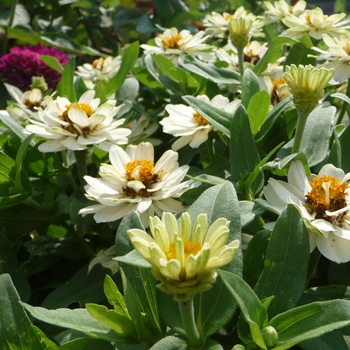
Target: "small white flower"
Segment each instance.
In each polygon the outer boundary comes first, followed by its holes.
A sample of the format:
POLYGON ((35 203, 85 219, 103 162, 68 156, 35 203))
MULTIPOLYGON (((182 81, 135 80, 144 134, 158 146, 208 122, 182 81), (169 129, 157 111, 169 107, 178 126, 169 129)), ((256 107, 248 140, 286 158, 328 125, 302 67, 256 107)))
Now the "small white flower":
POLYGON ((322 35, 323 40, 328 47, 328 51, 322 50, 316 47, 311 48, 321 54, 316 58, 329 61, 322 65, 323 66, 329 69, 334 68, 334 74, 331 83, 339 84, 347 80, 350 76, 350 37, 348 36, 346 37, 342 35, 338 38, 333 38, 326 34, 322 35))
POLYGON ((55 152, 67 149, 75 151, 85 149, 89 146, 93 145, 104 150, 108 151, 113 144, 126 144, 128 135, 132 132, 126 128, 118 128, 124 123, 124 119, 114 120, 114 117, 122 106, 115 107, 116 100, 110 100, 99 106, 100 99, 94 99, 95 91, 89 90, 81 96, 77 103, 72 103, 66 98, 58 97, 54 101, 50 96, 45 99, 45 108, 38 111, 38 120, 30 119, 31 124, 26 126, 26 131, 50 140, 40 144, 39 149, 42 152, 55 152))
POLYGON ((301 16, 290 15, 286 17, 281 21, 288 27, 281 35, 297 39, 301 38, 306 32, 311 37, 319 40, 322 38, 322 34, 325 33, 335 37, 342 35, 348 36, 349 32, 348 31, 350 18, 345 18, 347 14, 334 14, 330 16, 324 15, 322 9, 318 8, 311 10, 305 10, 301 16))
MULTIPOLYGON (((163 132, 167 133, 180 138, 172 144, 172 149, 177 150, 188 144, 193 148, 197 148, 208 139, 208 134, 214 128, 211 124, 191 107, 181 104, 174 105, 169 103, 165 108, 169 115, 169 117, 164 118, 160 123, 163 127, 163 132)), ((211 100, 205 95, 202 95, 195 97, 199 100, 208 103, 217 108, 223 109, 227 112, 233 113, 238 107, 240 103, 240 100, 229 102, 228 98, 221 95, 217 95, 211 100)))
POLYGON ((154 150, 152 144, 148 142, 144 142, 136 146, 129 144, 125 152, 120 146, 114 146, 110 149, 109 156, 111 164, 102 164, 99 171, 100 179, 89 176, 84 177, 87 183, 85 188, 88 198, 99 203, 80 210, 79 214, 94 214, 95 222, 108 222, 118 220, 132 210, 136 211, 141 217, 143 223, 147 227, 149 216, 161 215, 163 211, 178 212, 185 209, 184 205, 175 198, 179 198, 184 192, 198 185, 191 180, 182 182, 189 168, 187 165, 179 167, 178 162, 178 154, 171 150, 166 151, 156 163, 154 163, 154 150))
POLYGON ((208 221, 206 213, 198 216, 192 229, 190 215, 186 212, 181 215, 178 223, 174 215, 170 213, 163 213, 162 218, 150 217, 150 227, 152 236, 139 229, 128 230, 128 234, 132 243, 141 256, 152 265, 152 274, 162 282, 156 286, 166 293, 173 294, 176 301, 187 301, 195 294, 210 289, 217 276, 217 269, 232 261, 239 247, 239 241, 235 240, 226 245, 229 235, 229 221, 224 218, 219 218, 208 227, 208 221))
POLYGON ((179 58, 182 53, 197 55, 203 60, 210 61, 213 59, 212 46, 204 43, 209 36, 210 35, 205 35, 205 31, 200 31, 193 35, 191 34, 189 30, 181 30, 180 32, 175 28, 166 29, 166 30, 155 38, 155 42, 157 46, 153 46, 145 44, 141 45, 145 54, 159 54, 164 55, 175 64, 177 63, 179 58))
POLYGON ((265 9, 264 25, 272 23, 277 22, 283 19, 287 16, 291 14, 295 16, 300 16, 304 11, 306 7, 306 2, 302 0, 297 1, 293 7, 284 0, 280 0, 273 3, 266 1, 262 4, 265 9))
POLYGON ((309 233, 311 251, 317 246, 320 252, 330 260, 339 263, 350 261, 350 187, 348 183, 350 179, 350 173, 345 174, 343 170, 335 167, 331 164, 327 164, 319 171, 318 175, 312 175, 308 178, 304 169, 302 162, 297 160, 291 164, 288 173, 288 182, 281 181, 270 178, 268 185, 264 187, 263 192, 266 200, 257 199, 257 201, 267 208, 279 214, 284 210, 288 203, 293 203, 298 207, 299 211, 303 218, 309 233))
POLYGON ((113 57, 109 56, 105 58, 100 58, 93 61, 92 64, 88 63, 83 64, 82 66, 78 66, 77 69, 76 74, 82 78, 89 89, 93 89, 94 85, 99 81, 107 82, 115 76, 119 69, 121 65, 122 58, 119 56, 113 57))
POLYGON ((210 13, 212 14, 207 14, 203 20, 203 24, 206 28, 206 32, 216 37, 221 38, 225 38, 228 36, 229 26, 229 20, 242 18, 248 21, 252 21, 252 25, 249 32, 248 36, 259 37, 263 37, 264 33, 262 32, 262 28, 263 24, 261 20, 253 14, 246 11, 242 5, 232 14, 225 12, 222 14, 215 12, 210 13))

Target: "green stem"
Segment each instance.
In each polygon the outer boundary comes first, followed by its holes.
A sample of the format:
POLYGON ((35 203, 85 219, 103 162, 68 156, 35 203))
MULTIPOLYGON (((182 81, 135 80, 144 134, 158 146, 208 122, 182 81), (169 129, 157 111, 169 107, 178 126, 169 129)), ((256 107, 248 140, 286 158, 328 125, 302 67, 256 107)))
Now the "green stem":
POLYGON ((302 112, 298 111, 298 118, 296 130, 294 138, 294 145, 293 143, 292 153, 296 153, 299 151, 303 134, 306 123, 306 122, 308 115, 307 113, 302 112))
POLYGON ((212 140, 209 134, 209 137, 206 142, 208 152, 210 163, 213 163, 215 159, 215 156, 213 148, 213 144, 212 140))
POLYGON ((241 80, 243 78, 244 70, 244 48, 237 48, 238 59, 239 67, 239 71, 241 76, 241 80))
POLYGON ((87 165, 86 160, 87 154, 87 150, 81 150, 79 151, 74 151, 75 159, 76 157, 76 162, 80 184, 85 184, 84 176, 87 174, 87 165))
POLYGON ((191 297, 191 299, 185 302, 179 302, 180 313, 181 315, 183 326, 189 341, 189 344, 196 349, 201 347, 203 340, 197 328, 194 315, 194 310, 193 297, 191 297))

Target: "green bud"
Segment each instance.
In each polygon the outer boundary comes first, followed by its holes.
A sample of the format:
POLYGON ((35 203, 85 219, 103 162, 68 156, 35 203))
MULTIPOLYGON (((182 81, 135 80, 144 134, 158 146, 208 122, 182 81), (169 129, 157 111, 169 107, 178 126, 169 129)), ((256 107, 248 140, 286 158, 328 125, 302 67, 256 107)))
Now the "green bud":
POLYGON ((45 92, 48 88, 47 84, 44 78, 45 77, 39 76, 33 76, 31 80, 32 81, 31 88, 31 89, 35 89, 36 88, 40 90, 42 91, 40 92, 45 92))
POLYGON ((277 343, 278 339, 278 334, 274 327, 270 326, 264 327, 261 331, 264 341, 267 347, 270 348, 274 346, 277 343))
POLYGON ((250 36, 250 32, 252 27, 253 21, 251 20, 240 17, 241 18, 231 18, 228 22, 229 35, 232 43, 237 49, 243 49, 247 44, 249 40, 250 36))

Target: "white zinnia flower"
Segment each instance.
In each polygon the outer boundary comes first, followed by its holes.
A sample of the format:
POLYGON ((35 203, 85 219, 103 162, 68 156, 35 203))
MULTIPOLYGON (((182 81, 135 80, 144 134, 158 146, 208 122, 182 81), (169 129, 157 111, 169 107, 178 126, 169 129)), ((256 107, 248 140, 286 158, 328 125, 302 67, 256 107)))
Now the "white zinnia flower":
POLYGON ((80 75, 88 88, 93 89, 94 85, 99 81, 107 82, 115 76, 119 69, 121 65, 122 58, 119 56, 113 57, 109 56, 105 58, 100 58, 93 61, 92 64, 88 63, 83 64, 82 66, 78 66, 76 73, 79 77, 80 75))
POLYGON ((333 38, 326 34, 322 35, 323 40, 328 47, 328 51, 322 50, 314 46, 312 49, 322 54, 316 58, 329 61, 322 65, 328 69, 333 68, 334 70, 333 80, 332 78, 331 82, 338 84, 344 82, 350 77, 350 37, 348 36, 346 37, 342 35, 338 38, 333 38))
POLYGON ((82 95, 77 103, 71 103, 67 98, 57 97, 54 101, 50 96, 45 99, 45 108, 38 111, 38 120, 30 119, 31 125, 27 125, 25 131, 32 133, 50 140, 40 144, 39 149, 42 152, 54 152, 69 149, 74 151, 86 149, 89 146, 93 145, 104 150, 108 151, 113 144, 127 144, 127 137, 131 132, 128 128, 117 128, 124 123, 124 119, 114 120, 114 117, 122 106, 115 107, 116 100, 109 100, 99 106, 100 99, 94 99, 95 91, 89 90, 82 95))
POLYGON ((204 31, 200 31, 193 35, 191 34, 189 30, 182 30, 179 32, 175 27, 168 29, 154 39, 157 46, 153 46, 145 44, 141 45, 145 54, 159 54, 164 55, 175 64, 177 63, 180 56, 183 52, 188 54, 197 55, 203 60, 208 61, 212 60, 213 56, 212 49, 214 48, 203 42, 210 36, 206 35, 204 31))
POLYGON ((217 269, 232 261, 239 247, 239 241, 235 240, 226 245, 229 235, 229 221, 224 218, 219 218, 208 227, 207 214, 199 214, 192 228, 190 215, 186 212, 181 215, 178 223, 174 215, 170 213, 163 213, 162 218, 150 217, 150 227, 152 236, 139 229, 131 229, 127 231, 132 243, 141 256, 152 265, 152 274, 162 282, 156 286, 166 293, 173 294, 176 301, 187 301, 195 294, 210 289, 217 276, 217 269))
POLYGON ((295 16, 301 15, 304 11, 306 7, 306 2, 302 0, 297 1, 293 7, 284 0, 280 0, 273 3, 266 1, 262 4, 265 9, 264 25, 279 21, 283 19, 287 16, 291 14, 295 16))
POLYGON ((289 28, 282 33, 282 35, 296 39, 301 38, 306 32, 311 37, 318 40, 322 38, 322 34, 325 33, 338 38, 341 34, 346 36, 350 33, 348 31, 350 18, 345 18, 347 14, 334 14, 330 16, 324 15, 322 9, 318 8, 312 10, 305 10, 303 14, 298 17, 294 15, 289 15, 282 20, 285 25, 289 28))
POLYGON ((263 37, 262 27, 263 25, 262 21, 253 14, 246 11, 242 5, 232 14, 225 12, 222 14, 215 12, 210 13, 212 14, 207 14, 203 20, 203 24, 206 28, 206 32, 216 37, 221 38, 225 38, 228 36, 229 26, 229 20, 243 18, 248 21, 252 21, 252 25, 250 29, 249 36, 258 37, 263 37))
POLYGON ((140 215, 145 227, 148 223, 148 216, 161 215, 163 211, 179 212, 185 209, 184 205, 174 198, 179 198, 184 192, 198 184, 191 180, 182 182, 190 166, 186 165, 179 167, 178 162, 178 154, 171 150, 166 151, 156 163, 154 163, 154 150, 152 144, 148 142, 144 142, 136 146, 129 144, 125 152, 121 147, 113 146, 109 153, 110 164, 102 164, 99 171, 100 179, 89 176, 84 177, 87 183, 85 188, 88 198, 99 203, 80 210, 79 214, 94 214, 95 222, 106 222, 118 220, 133 209, 140 215))
POLYGON ((267 208, 279 214, 282 212, 288 203, 293 203, 298 207, 299 211, 303 218, 309 233, 311 251, 317 246, 318 250, 328 259, 337 263, 343 263, 350 260, 350 188, 348 182, 350 179, 350 173, 345 174, 343 170, 335 167, 331 164, 327 164, 323 166, 317 175, 312 175, 308 178, 301 161, 297 160, 291 164, 288 173, 288 182, 281 181, 270 178, 268 184, 264 187, 263 192, 266 200, 257 199, 257 201, 267 208))
MULTIPOLYGON (((212 125, 191 107, 181 104, 174 105, 169 103, 165 108, 169 115, 169 117, 163 118, 160 123, 163 127, 163 132, 167 133, 180 138, 173 143, 172 149, 177 150, 188 144, 193 148, 197 148, 208 139, 208 133, 213 129, 212 125)), ((217 95, 211 100, 205 95, 202 95, 195 97, 199 100, 208 103, 217 108, 223 109, 227 112, 232 113, 237 109, 240 103, 240 100, 229 102, 228 98, 221 95, 217 95)))

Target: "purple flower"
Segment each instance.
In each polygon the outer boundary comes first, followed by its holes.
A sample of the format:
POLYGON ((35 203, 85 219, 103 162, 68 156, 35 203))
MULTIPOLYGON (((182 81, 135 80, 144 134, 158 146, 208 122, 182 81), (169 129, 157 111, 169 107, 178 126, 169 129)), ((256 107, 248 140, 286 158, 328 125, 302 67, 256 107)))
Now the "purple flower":
POLYGON ((40 55, 54 56, 60 63, 63 67, 68 61, 68 56, 63 52, 55 48, 43 46, 38 44, 34 47, 26 45, 22 48, 17 46, 13 47, 8 54, 5 55, 0 58, 0 78, 2 78, 9 83, 18 87, 23 91, 30 90, 31 80, 32 76, 42 76, 44 77, 49 88, 55 89, 55 88, 61 77, 62 74, 52 69, 48 66, 40 59, 40 55))

